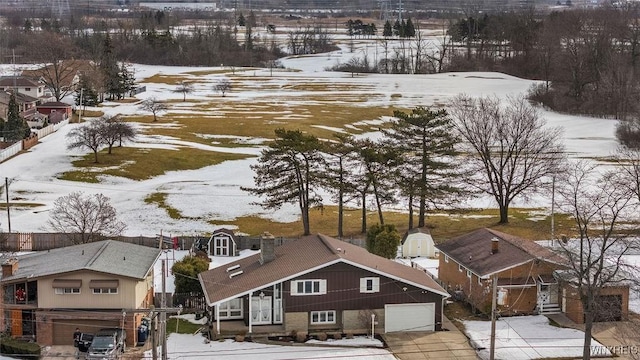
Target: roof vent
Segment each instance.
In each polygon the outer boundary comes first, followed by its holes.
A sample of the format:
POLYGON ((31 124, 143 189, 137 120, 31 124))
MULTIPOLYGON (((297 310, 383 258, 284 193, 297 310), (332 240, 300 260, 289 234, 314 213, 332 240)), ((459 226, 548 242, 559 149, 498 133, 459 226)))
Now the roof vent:
POLYGON ((238 264, 234 265, 226 269, 226 272, 229 272, 240 268, 240 266, 241 265, 238 264))
POLYGON ((229 276, 230 280, 232 278, 240 275, 243 274, 243 271, 241 270, 234 273, 231 273, 229 276))

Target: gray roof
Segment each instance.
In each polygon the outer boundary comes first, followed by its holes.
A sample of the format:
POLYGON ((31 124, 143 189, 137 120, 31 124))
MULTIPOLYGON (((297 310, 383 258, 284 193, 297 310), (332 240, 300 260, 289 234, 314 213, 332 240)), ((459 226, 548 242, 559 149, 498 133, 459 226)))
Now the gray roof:
POLYGON ((144 279, 151 270, 161 253, 160 249, 112 240, 101 241, 36 252, 16 257, 18 261, 18 269, 14 275, 2 278, 2 281, 12 281, 21 279, 42 277, 82 270, 92 271, 138 279, 144 279))

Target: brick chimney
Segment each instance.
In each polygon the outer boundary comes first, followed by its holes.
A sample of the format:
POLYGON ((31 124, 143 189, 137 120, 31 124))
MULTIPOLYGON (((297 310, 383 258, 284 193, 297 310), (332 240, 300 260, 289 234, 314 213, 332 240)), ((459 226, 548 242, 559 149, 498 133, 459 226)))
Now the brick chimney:
POLYGON ((18 260, 15 258, 11 258, 7 260, 2 264, 2 277, 6 277, 14 275, 18 268, 18 260))
POLYGON ((491 239, 491 252, 492 254, 496 254, 499 250, 499 239, 495 237, 491 239))
POLYGON ((264 264, 269 262, 275 259, 275 237, 268 232, 264 232, 261 236, 260 241, 260 247, 261 251, 260 258, 260 264, 264 264))

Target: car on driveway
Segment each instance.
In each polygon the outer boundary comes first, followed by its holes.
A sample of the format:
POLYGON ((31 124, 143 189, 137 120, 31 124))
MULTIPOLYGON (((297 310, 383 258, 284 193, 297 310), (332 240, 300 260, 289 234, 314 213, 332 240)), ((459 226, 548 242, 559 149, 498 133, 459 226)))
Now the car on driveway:
POLYGON ((87 352, 86 359, 89 360, 112 360, 119 359, 121 355, 125 350, 126 346, 126 332, 120 328, 105 328, 99 330, 94 336, 90 347, 87 352))

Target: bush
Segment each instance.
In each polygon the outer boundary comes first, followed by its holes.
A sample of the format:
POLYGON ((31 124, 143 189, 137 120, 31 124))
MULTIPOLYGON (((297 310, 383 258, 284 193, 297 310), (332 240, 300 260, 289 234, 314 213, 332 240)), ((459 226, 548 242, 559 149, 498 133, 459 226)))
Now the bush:
POLYGON ((9 337, 2 337, 0 340, 0 353, 10 355, 31 355, 28 357, 33 357, 38 358, 41 353, 41 347, 36 343, 17 340, 9 337))

